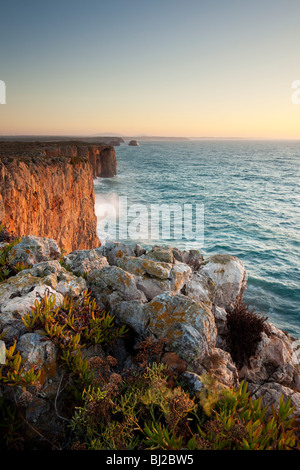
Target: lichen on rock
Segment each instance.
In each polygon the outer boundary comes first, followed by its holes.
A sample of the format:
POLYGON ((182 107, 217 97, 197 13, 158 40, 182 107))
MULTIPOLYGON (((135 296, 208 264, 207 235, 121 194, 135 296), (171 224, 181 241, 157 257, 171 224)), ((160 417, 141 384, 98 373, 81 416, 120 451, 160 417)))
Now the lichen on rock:
POLYGON ((212 350, 215 344, 216 336, 216 329, 213 316, 210 310, 203 304, 188 298, 181 294, 164 293, 151 300, 148 304, 144 306, 144 314, 149 318, 148 327, 149 331, 157 338, 165 337, 168 341, 168 346, 171 350, 176 352, 189 363, 196 363, 212 350))

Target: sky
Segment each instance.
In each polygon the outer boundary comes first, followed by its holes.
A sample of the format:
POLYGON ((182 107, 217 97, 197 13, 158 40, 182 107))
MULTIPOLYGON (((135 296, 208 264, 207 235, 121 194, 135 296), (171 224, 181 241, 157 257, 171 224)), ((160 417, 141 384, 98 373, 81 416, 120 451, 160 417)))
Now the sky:
POLYGON ((92 135, 96 134, 149 135, 195 137, 278 139, 300 139, 300 105, 292 101, 292 83, 300 79, 300 0, 92 0, 13 1, 2 2, 0 10, 0 79, 6 83, 6 104, 0 104, 0 134, 92 135))

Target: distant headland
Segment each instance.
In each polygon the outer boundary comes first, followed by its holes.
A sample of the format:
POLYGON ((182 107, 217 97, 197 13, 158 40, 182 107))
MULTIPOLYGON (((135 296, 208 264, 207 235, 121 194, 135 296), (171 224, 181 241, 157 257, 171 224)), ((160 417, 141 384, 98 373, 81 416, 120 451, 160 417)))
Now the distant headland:
POLYGON ((128 142, 132 140, 141 141, 188 141, 192 139, 185 137, 159 136, 145 135, 139 135, 125 136, 112 133, 111 134, 107 134, 83 135, 0 135, 0 141, 20 141, 24 142, 29 141, 48 142, 53 141, 73 141, 71 140, 81 141, 98 144, 101 143, 109 145, 119 145, 122 143, 128 142))

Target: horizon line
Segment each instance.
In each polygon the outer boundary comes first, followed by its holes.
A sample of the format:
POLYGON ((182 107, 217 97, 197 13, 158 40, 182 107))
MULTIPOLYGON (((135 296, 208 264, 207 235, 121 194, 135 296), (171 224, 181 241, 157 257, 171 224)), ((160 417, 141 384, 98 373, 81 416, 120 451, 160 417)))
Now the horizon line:
POLYGON ((40 133, 42 134, 26 133, 18 133, 14 134, 0 134, 0 138, 11 137, 67 137, 74 138, 78 137, 83 138, 85 137, 90 139, 93 138, 109 137, 110 138, 140 138, 163 139, 204 140, 254 140, 277 141, 300 141, 300 137, 245 137, 247 136, 242 137, 228 136, 230 137, 222 136, 177 136, 163 135, 141 134, 124 134, 114 133, 84 134, 70 134, 66 133, 58 134, 59 133, 48 134, 40 133))

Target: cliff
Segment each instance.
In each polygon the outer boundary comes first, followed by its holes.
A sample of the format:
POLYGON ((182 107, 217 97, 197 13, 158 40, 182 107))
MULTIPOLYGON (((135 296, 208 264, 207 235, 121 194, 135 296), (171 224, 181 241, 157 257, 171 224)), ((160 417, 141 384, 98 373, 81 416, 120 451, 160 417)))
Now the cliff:
POLYGON ((85 249, 98 247, 100 242, 97 236, 97 220, 94 210, 95 201, 93 179, 93 170, 87 158, 76 155, 60 156, 60 147, 53 149, 53 157, 49 149, 38 150, 32 146, 31 153, 27 148, 26 152, 18 153, 16 148, 3 148, 0 157, 0 223, 4 225, 8 231, 20 236, 28 234, 44 237, 53 238, 58 242, 59 246, 69 252, 76 249, 85 249))
POLYGON ((107 178, 115 176, 117 173, 117 162, 115 150, 112 146, 108 145, 77 145, 77 155, 86 155, 93 169, 93 178, 100 177, 107 178))

